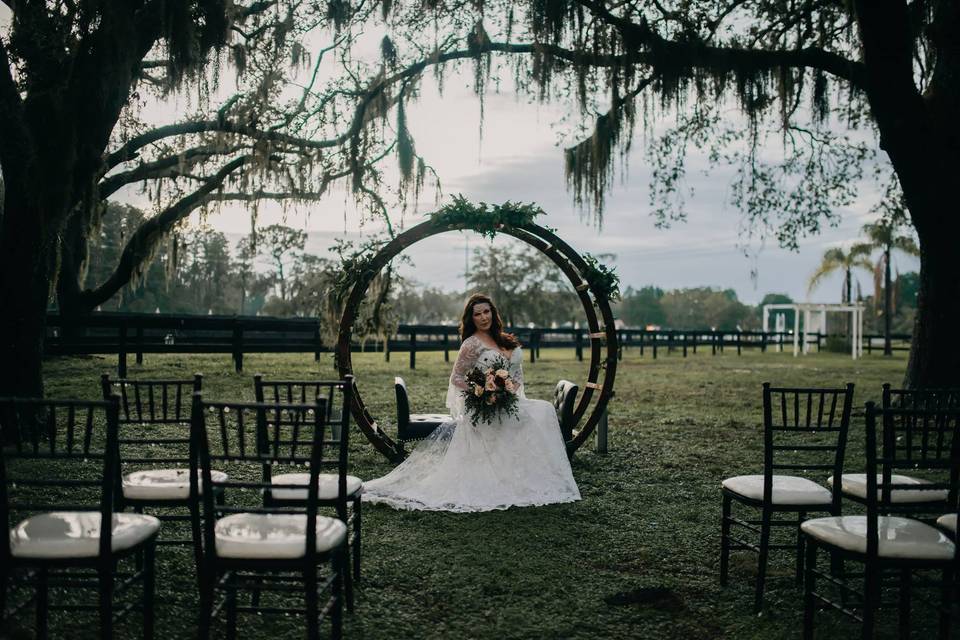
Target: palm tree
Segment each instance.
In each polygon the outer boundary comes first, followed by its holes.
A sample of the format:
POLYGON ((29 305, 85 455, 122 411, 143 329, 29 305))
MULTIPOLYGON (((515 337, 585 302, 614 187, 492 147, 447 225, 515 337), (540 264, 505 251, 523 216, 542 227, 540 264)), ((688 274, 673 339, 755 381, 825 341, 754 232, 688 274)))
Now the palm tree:
MULTIPOLYGON (((854 280, 853 273, 854 268, 860 268, 873 272, 873 265, 868 258, 871 249, 866 245, 858 244, 845 251, 842 247, 831 248, 825 251, 821 263, 811 276, 808 285, 808 295, 814 291, 824 278, 838 271, 842 271, 844 275, 840 302, 848 304, 852 302, 852 293, 854 280)), ((852 316, 848 321, 848 335, 852 335, 852 316)))
POLYGON ((908 255, 919 256, 919 249, 912 237, 905 235, 896 235, 902 222, 894 217, 885 217, 877 222, 864 225, 863 232, 868 238, 869 242, 856 246, 868 248, 870 252, 879 249, 881 253, 874 270, 875 278, 875 301, 879 296, 880 273, 883 273, 884 315, 884 355, 888 356, 892 355, 891 337, 892 299, 891 272, 891 252, 896 249, 908 255))

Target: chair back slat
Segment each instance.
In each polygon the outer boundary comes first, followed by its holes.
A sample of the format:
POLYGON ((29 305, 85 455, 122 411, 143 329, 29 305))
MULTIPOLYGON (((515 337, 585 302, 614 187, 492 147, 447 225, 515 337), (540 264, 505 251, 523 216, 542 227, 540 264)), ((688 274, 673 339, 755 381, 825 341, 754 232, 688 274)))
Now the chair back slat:
POLYGON ((840 480, 848 435, 854 388, 852 383, 840 388, 806 388, 774 387, 764 382, 763 389, 764 450, 764 496, 771 496, 774 474, 789 471, 791 475, 809 476, 811 480, 822 483, 826 470, 834 475, 833 506, 838 508, 841 495, 840 480))

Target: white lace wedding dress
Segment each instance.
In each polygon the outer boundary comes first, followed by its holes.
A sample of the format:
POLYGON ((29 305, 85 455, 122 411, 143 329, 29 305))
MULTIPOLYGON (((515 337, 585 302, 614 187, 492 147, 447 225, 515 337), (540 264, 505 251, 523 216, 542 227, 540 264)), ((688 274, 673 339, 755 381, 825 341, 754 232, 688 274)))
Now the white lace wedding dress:
POLYGON ((404 509, 470 512, 578 501, 581 496, 572 474, 554 407, 548 402, 526 398, 523 391, 522 356, 520 348, 516 348, 509 359, 509 370, 512 378, 519 383, 518 417, 505 415, 491 424, 478 423, 475 427, 464 413, 462 393, 466 375, 475 365, 488 366, 498 357, 506 359, 499 351, 486 346, 474 335, 464 341, 459 351, 448 388, 447 405, 455 421, 442 424, 426 439, 420 442, 407 459, 386 476, 364 483, 363 500, 404 509))

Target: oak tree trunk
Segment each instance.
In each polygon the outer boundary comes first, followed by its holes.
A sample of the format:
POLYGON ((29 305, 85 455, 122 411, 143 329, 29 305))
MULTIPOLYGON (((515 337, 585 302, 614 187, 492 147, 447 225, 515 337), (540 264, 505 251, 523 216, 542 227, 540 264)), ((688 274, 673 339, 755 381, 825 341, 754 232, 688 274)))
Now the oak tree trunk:
MULTIPOLYGON (((957 265, 955 247, 957 235, 960 230, 957 223, 951 220, 930 227, 943 227, 939 233, 922 227, 918 231, 921 249, 921 265, 917 312, 906 379, 907 387, 960 387, 960 336, 957 331, 960 324, 960 269, 957 265)), ((956 207, 955 203, 951 204, 944 203, 945 207, 956 207)))
POLYGON ((42 232, 40 211, 25 212, 21 208, 26 206, 8 190, 5 205, 6 210, 0 235, 0 396, 43 397, 42 361, 47 304, 53 270, 54 240, 42 232))

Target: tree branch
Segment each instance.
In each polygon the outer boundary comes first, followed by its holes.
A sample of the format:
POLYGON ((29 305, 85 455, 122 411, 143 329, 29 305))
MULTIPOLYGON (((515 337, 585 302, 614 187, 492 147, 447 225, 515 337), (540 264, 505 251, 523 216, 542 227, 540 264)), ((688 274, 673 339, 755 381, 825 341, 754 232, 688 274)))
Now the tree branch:
POLYGON ((130 281, 132 275, 148 256, 155 245, 174 225, 188 216, 190 212, 210 200, 212 192, 219 188, 230 174, 252 160, 254 156, 245 156, 235 159, 226 164, 199 189, 175 203, 160 214, 144 222, 134 233, 124 248, 116 268, 109 278, 99 288, 84 291, 78 298, 78 309, 90 311, 108 300, 130 281))
POLYGON ((108 198, 119 189, 126 185, 144 180, 175 175, 180 175, 180 171, 169 171, 194 159, 207 158, 216 155, 230 155, 240 150, 243 146, 234 146, 227 148, 218 148, 211 146, 205 145, 187 149, 177 154, 169 156, 147 163, 143 163, 131 170, 111 175, 103 179, 98 186, 98 193, 99 199, 104 200, 108 198))
POLYGON ((790 67, 818 69, 848 81, 858 88, 865 89, 865 68, 863 64, 816 47, 810 47, 794 50, 761 50, 711 46, 697 39, 683 42, 663 38, 651 28, 645 20, 638 24, 614 14, 601 3, 595 0, 577 0, 596 16, 619 31, 628 51, 637 51, 645 63, 649 64, 656 70, 667 65, 672 69, 682 68, 691 69, 697 68, 720 72, 743 70, 760 70, 790 67))

